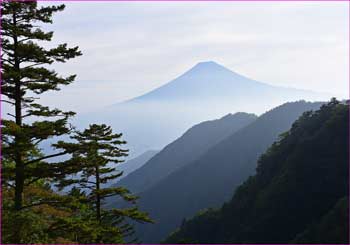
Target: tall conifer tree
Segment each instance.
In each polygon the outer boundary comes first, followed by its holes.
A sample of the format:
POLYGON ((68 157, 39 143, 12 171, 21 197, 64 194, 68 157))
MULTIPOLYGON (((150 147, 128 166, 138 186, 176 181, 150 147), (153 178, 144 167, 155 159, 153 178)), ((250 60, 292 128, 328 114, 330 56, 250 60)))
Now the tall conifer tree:
POLYGON ((108 210, 102 208, 103 202, 105 198, 115 196, 120 196, 126 201, 134 203, 137 197, 133 195, 125 187, 110 187, 110 182, 120 177, 123 173, 118 171, 114 165, 124 161, 122 158, 127 156, 127 150, 121 148, 126 142, 121 139, 122 134, 114 134, 111 127, 104 124, 101 125, 93 124, 82 132, 77 132, 71 138, 77 142, 69 143, 60 142, 59 145, 62 149, 69 148, 79 149, 74 152, 72 158, 67 161, 69 166, 74 161, 79 167, 78 178, 67 178, 60 181, 59 187, 62 188, 73 185, 79 189, 87 191, 87 203, 91 204, 95 212, 95 219, 100 228, 104 228, 107 232, 101 232, 94 241, 100 243, 109 242, 116 243, 120 237, 125 237, 133 233, 132 226, 127 223, 125 218, 137 221, 142 223, 147 222, 153 222, 146 213, 139 211, 137 207, 133 207, 126 209, 113 208, 108 210), (113 240, 112 233, 117 239, 113 240))
POLYGON ((15 163, 8 165, 3 164, 3 168, 6 184, 13 184, 15 190, 14 201, 14 207, 17 212, 29 206, 40 205, 42 202, 23 204, 23 194, 25 186, 32 184, 39 180, 64 174, 57 164, 49 164, 46 160, 68 153, 63 151, 48 155, 39 154, 32 154, 38 151, 38 145, 42 142, 53 137, 67 134, 71 130, 67 123, 69 117, 73 116, 74 112, 64 112, 58 109, 52 109, 37 102, 37 96, 51 90, 59 90, 61 85, 68 85, 75 79, 75 75, 64 77, 58 75, 55 71, 47 68, 55 62, 64 62, 81 54, 77 47, 68 48, 67 44, 61 44, 54 48, 46 48, 40 45, 42 41, 52 41, 53 32, 45 32, 40 28, 40 24, 52 23, 52 17, 54 13, 64 10, 65 5, 39 7, 36 1, 2 1, 1 6, 2 21, 1 38, 1 57, 2 63, 1 72, 2 82, 1 87, 2 101, 14 107, 14 112, 7 114, 7 119, 2 119, 3 161, 15 163))
MULTIPOLYGON (((14 109, 2 119, 2 179, 3 193, 5 197, 3 204, 3 230, 6 231, 4 243, 57 243, 82 242, 87 243, 94 242, 123 242, 123 234, 130 230, 130 226, 123 224, 125 216, 146 223, 150 219, 136 208, 122 210, 114 209, 107 212, 101 210, 101 200, 108 195, 118 194, 130 201, 135 199, 125 188, 94 189, 88 197, 78 189, 79 195, 61 195, 51 190, 52 181, 65 183, 67 174, 77 173, 83 170, 86 176, 91 175, 89 171, 96 171, 85 166, 86 161, 81 161, 83 152, 91 151, 85 147, 92 145, 68 143, 60 141, 52 145, 56 152, 50 154, 46 154, 40 150, 40 144, 47 140, 72 133, 72 128, 67 121, 75 114, 52 108, 38 103, 38 95, 54 90, 60 90, 61 86, 69 84, 75 80, 75 75, 64 77, 59 75, 49 67, 56 62, 63 62, 81 55, 78 47, 70 48, 65 43, 53 48, 47 48, 41 45, 43 41, 51 42, 54 32, 46 32, 41 29, 40 24, 50 24, 54 13, 64 10, 64 5, 39 7, 35 1, 1 1, 1 8, 1 59, 2 63, 1 70, 1 103, 7 103, 14 109), (72 159, 65 161, 58 161, 54 158, 73 153, 72 159)), ((108 135, 110 128, 103 127, 106 139, 112 137, 109 147, 103 144, 98 146, 97 152, 106 151, 102 156, 109 161, 119 162, 116 158, 127 153, 111 145, 123 144, 117 140, 122 135, 108 135)), ((100 184, 116 177, 121 174, 103 176, 113 169, 101 167, 99 174, 99 181, 94 182, 100 184)), ((81 141, 85 134, 77 134, 75 140, 81 141)))

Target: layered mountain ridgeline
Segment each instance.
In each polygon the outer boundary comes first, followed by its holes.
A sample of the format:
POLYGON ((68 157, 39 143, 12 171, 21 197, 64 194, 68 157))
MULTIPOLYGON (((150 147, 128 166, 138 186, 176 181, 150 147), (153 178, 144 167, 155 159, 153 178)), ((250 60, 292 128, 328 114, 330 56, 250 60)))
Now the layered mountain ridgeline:
POLYGON ((328 99, 332 96, 308 91, 274 86, 251 79, 232 71, 221 65, 211 61, 199 63, 172 81, 143 95, 121 103, 116 104, 76 118, 78 126, 86 126, 92 122, 110 124, 117 130, 123 132, 125 138, 133 155, 138 155, 150 149, 160 149, 174 140, 187 129, 199 122, 221 117, 229 112, 233 113, 241 111, 259 114, 286 102, 304 99, 310 101, 323 101, 328 99))
POLYGON ((118 169, 119 171, 123 171, 123 175, 120 177, 118 181, 123 178, 125 178, 129 174, 133 172, 144 165, 147 162, 155 155, 160 151, 153 150, 149 150, 134 158, 122 163, 118 165, 118 169))
MULTIPOLYGON (((194 126, 188 130, 180 137, 176 140, 168 145, 141 167, 118 182, 118 186, 125 186, 135 193, 139 193, 149 188, 176 170, 184 166, 204 153, 211 147, 231 134, 253 122, 257 118, 254 114, 242 113, 236 113, 234 114, 229 114, 220 119, 203 122, 194 126)), ((108 202, 108 206, 117 200, 111 198, 108 202)))
POLYGON ((348 213, 349 173, 349 106, 333 100, 328 104, 322 106, 320 110, 313 112, 306 112, 293 124, 292 128, 270 147, 259 159, 256 175, 249 178, 238 188, 230 202, 224 204, 220 209, 205 211, 188 221, 184 221, 179 230, 166 239, 165 243, 328 243, 349 243, 349 237, 348 213))
MULTIPOLYGON (((242 183, 248 176, 254 174, 258 157, 278 138, 278 135, 290 129, 293 122, 305 111, 318 109, 322 103, 312 103, 301 101, 297 102, 284 104, 262 115, 250 124, 227 137, 212 147, 205 153, 199 156, 191 162, 171 174, 147 190, 140 194, 139 206, 146 210, 156 222, 152 225, 136 226, 137 235, 143 242, 152 243, 156 243, 165 238, 168 234, 179 226, 184 218, 188 218, 192 216, 201 209, 211 207, 217 207, 232 196, 235 187, 242 183)), ((171 158, 163 158, 159 165, 176 164, 178 162, 171 162, 171 158)), ((198 138, 191 142, 201 142, 204 138, 198 138)), ((174 156, 182 153, 174 151, 174 156)))

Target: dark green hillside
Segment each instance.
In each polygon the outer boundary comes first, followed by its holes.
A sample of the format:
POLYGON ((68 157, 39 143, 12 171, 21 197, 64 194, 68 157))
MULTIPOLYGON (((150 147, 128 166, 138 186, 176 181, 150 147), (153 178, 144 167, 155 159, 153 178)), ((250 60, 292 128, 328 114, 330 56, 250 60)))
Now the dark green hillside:
POLYGON ((166 239, 166 243, 179 243, 183 242, 202 243, 341 243, 348 243, 348 225, 349 141, 349 110, 348 106, 333 100, 328 104, 323 106, 317 112, 306 112, 294 123, 290 131, 282 135, 280 140, 274 143, 258 160, 257 174, 249 179, 237 189, 231 201, 225 204, 218 210, 214 211, 210 210, 182 224, 181 228, 166 239))
POLYGON ((332 243, 338 241, 341 243, 349 243, 345 236, 348 234, 349 224, 349 216, 348 207, 349 201, 348 197, 343 197, 345 198, 340 199, 332 209, 319 220, 318 220, 292 241, 294 243, 332 243), (345 239, 338 239, 343 237, 345 239))
MULTIPOLYGON (((231 198, 234 192, 235 187, 239 185, 251 175, 255 174, 256 164, 259 157, 274 141, 278 139, 278 135, 290 129, 292 123, 306 111, 311 110, 319 109, 322 103, 311 103, 302 101, 283 104, 263 114, 253 122, 222 140, 196 159, 174 172, 146 191, 139 194, 140 198, 139 205, 150 214, 150 215, 157 223, 150 225, 136 226, 137 234, 143 242, 150 243, 156 243, 166 238, 168 234, 179 226, 184 218, 190 218, 197 212, 202 209, 210 207, 218 207, 231 198)), ((162 163, 166 164, 171 160, 165 158, 162 163)))

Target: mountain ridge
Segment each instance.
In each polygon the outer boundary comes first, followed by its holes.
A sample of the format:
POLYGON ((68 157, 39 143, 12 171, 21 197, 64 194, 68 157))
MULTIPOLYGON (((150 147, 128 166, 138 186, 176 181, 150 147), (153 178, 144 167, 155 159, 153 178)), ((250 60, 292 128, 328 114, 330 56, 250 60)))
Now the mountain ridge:
POLYGON ((152 100, 152 96, 165 97, 170 93, 164 90, 175 89, 173 88, 177 86, 187 86, 191 85, 191 82, 187 81, 196 78, 201 80, 201 82, 198 82, 194 88, 197 88, 201 85, 205 85, 210 86, 211 83, 216 83, 216 87, 219 84, 223 84, 222 77, 227 76, 231 76, 231 79, 224 82, 230 82, 232 86, 257 86, 263 89, 266 87, 271 87, 275 89, 288 90, 294 90, 303 93, 308 93, 323 94, 321 93, 303 89, 273 85, 268 83, 255 80, 248 77, 240 74, 214 61, 205 61, 198 63, 188 70, 174 79, 139 96, 111 105, 111 106, 115 106, 119 104, 129 103, 133 103, 142 100, 152 100), (210 77, 209 84, 204 84, 203 79, 206 77, 210 77), (162 93, 166 93, 166 95, 162 95, 162 93))
POLYGON ((174 140, 187 129, 198 122, 222 117, 228 113, 233 113, 241 111, 253 113, 259 115, 274 107, 289 101, 294 101, 303 99, 309 101, 324 101, 330 98, 322 94, 295 89, 278 87, 256 81, 240 75, 214 62, 205 62, 196 65, 181 75, 162 86, 142 95, 126 101, 109 106, 98 111, 77 117, 77 125, 84 128, 90 123, 106 123, 112 126, 114 130, 122 132, 133 157, 150 149, 160 149, 174 140))
POLYGON ((241 113, 230 114, 218 119, 202 122, 191 127, 177 139, 166 146, 141 167, 130 174, 118 182, 118 185, 122 185, 125 186, 133 192, 140 193, 156 183, 161 179, 165 177, 174 171, 184 166, 192 160, 204 153, 212 146, 238 130, 253 122, 256 118, 255 114, 241 113))
POLYGON ((231 197, 234 189, 237 186, 250 175, 254 174, 257 159, 267 148, 274 140, 278 139, 278 135, 289 129, 292 124, 303 112, 314 109, 318 109, 323 103, 313 103, 301 101, 284 104, 270 110, 245 127, 235 132, 214 145, 205 153, 190 163, 175 171, 144 192, 139 194, 140 198, 139 206, 150 214, 158 223, 151 225, 136 226, 137 234, 145 243, 157 243, 168 233, 177 226, 180 225, 182 219, 187 218, 201 209, 211 207, 216 207, 231 197), (166 211, 169 207, 173 211, 169 213, 166 211))
POLYGON ((216 210, 210 209, 198 214, 189 220, 182 222, 181 227, 166 240, 167 243, 230 243, 257 244, 280 243, 329 244, 340 243, 345 244, 349 242, 349 224, 348 220, 349 190, 348 182, 349 178, 349 105, 333 100, 327 104, 322 105, 318 111, 303 113, 293 124, 291 128, 269 147, 259 158, 255 175, 248 178, 236 190, 232 198, 216 210))

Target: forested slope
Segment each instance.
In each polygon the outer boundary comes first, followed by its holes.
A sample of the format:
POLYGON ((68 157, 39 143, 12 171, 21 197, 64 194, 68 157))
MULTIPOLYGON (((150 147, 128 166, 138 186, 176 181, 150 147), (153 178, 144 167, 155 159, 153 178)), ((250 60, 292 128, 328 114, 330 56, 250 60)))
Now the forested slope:
MULTIPOLYGON (((219 207, 223 202, 227 201, 232 197, 235 188, 251 175, 255 174, 256 163, 258 158, 278 137, 282 133, 290 129, 293 122, 304 112, 309 110, 318 109, 323 103, 313 103, 302 101, 283 104, 263 114, 253 122, 229 136, 209 149, 206 153, 174 172, 152 187, 139 195, 140 197, 139 205, 150 214, 156 223, 151 225, 136 226, 137 234, 143 242, 156 243, 163 239, 180 224, 183 219, 191 217, 197 212, 202 209, 210 207, 219 207)), ((167 164, 170 159, 164 159, 163 164, 167 164)))
POLYGON ((238 188, 230 202, 226 203, 218 210, 208 210, 183 223, 180 229, 166 239, 165 243, 290 243, 348 243, 348 227, 349 139, 349 106, 333 100, 328 104, 323 106, 317 112, 306 112, 293 124, 292 128, 270 147, 259 159, 256 175, 248 179, 238 188))

